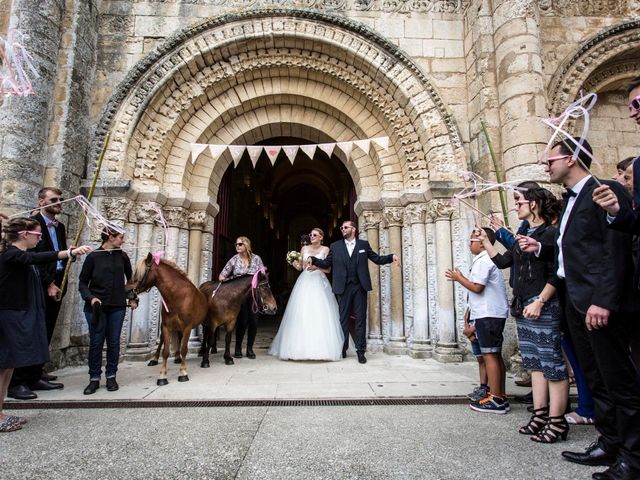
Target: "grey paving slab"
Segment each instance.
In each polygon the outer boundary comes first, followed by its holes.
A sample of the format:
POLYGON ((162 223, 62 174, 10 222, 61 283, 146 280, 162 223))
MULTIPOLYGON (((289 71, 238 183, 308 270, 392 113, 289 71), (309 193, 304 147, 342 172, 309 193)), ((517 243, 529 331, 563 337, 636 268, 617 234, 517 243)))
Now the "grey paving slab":
POLYGON ((285 407, 111 409, 79 409, 12 411, 29 417, 30 421, 22 431, 0 435, 0 470, 2 479, 93 479, 97 480, 202 479, 427 479, 460 480, 486 478, 510 480, 531 479, 588 479, 597 469, 570 464, 560 458, 563 449, 583 449, 596 436, 593 427, 572 428, 568 441, 552 445, 537 445, 515 430, 529 417, 522 406, 514 406, 512 413, 502 416, 475 413, 463 405, 429 406, 285 407))

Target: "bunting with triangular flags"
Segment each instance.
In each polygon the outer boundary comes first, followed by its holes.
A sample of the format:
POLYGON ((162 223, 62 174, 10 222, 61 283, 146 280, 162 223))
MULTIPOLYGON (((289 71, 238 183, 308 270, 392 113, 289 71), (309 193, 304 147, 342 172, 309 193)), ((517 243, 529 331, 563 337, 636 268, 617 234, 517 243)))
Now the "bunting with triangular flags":
POLYGON ((331 157, 336 145, 336 143, 321 143, 323 144, 318 144, 318 148, 327 154, 327 156, 331 157))
POLYGON ((256 165, 260 155, 263 151, 263 147, 261 146, 247 146, 247 150, 249 154, 252 163, 254 167, 254 169, 256 165))
POLYGON ((196 164, 195 163, 200 154, 209 146, 206 144, 193 143, 192 145, 191 143, 191 158, 192 164, 196 164))
POLYGON ((217 145, 209 145, 209 151, 215 163, 218 159, 223 153, 227 148, 227 145, 219 145, 215 144, 217 145))
POLYGON ((275 165, 276 160, 282 148, 281 146, 266 146, 265 145, 264 150, 266 153, 272 164, 273 165, 275 165))
POLYGON ((234 163, 234 166, 237 167, 242 157, 242 156, 246 149, 246 145, 229 145, 228 148, 234 163))
POLYGON ((292 165, 293 165, 297 154, 299 149, 299 148, 298 144, 294 146, 283 146, 282 149, 292 165))
POLYGON ((301 150, 312 160, 313 160, 317 146, 318 145, 300 145, 300 150, 301 150))

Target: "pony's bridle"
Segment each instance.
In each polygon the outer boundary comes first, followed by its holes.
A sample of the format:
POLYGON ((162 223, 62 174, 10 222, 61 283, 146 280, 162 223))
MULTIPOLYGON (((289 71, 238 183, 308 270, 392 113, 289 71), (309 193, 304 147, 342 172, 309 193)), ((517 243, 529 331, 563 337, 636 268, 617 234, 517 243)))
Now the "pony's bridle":
POLYGON ((260 292, 259 291, 260 287, 269 286, 268 278, 266 276, 266 271, 263 265, 253 276, 251 286, 252 299, 253 301, 252 306, 252 310, 254 314, 262 311, 266 311, 261 295, 258 293, 256 300, 256 291, 260 292), (264 274, 266 280, 260 281, 259 278, 260 273, 264 274))

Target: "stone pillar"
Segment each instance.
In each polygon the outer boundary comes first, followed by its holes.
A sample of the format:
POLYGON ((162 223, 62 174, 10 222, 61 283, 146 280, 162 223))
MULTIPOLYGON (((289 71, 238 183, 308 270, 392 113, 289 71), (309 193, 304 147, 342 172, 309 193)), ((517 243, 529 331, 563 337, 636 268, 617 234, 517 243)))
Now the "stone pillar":
MULTIPOLYGON (((126 347, 126 354, 127 358, 145 360, 149 355, 152 348, 149 341, 150 337, 150 330, 151 322, 158 322, 158 314, 157 305, 154 306, 153 298, 150 292, 140 295, 138 308, 132 312, 129 334, 129 338, 126 347)), ((154 225, 153 223, 156 213, 144 204, 135 204, 130 215, 130 221, 138 224, 136 243, 136 247, 149 247, 149 249, 143 248, 138 250, 137 260, 144 258, 153 248, 152 244, 154 225)))
MULTIPOLYGON (((404 328, 403 305, 403 293, 402 270, 394 266, 391 270, 391 303, 390 307, 391 319, 391 329, 389 342, 384 347, 385 352, 391 354, 406 354, 407 350, 406 339, 404 328)), ((402 231, 403 209, 399 207, 388 207, 383 210, 384 218, 388 226, 389 232, 389 250, 400 258, 402 254, 402 231)))
MULTIPOLYGON (((188 221, 189 229, 188 275, 190 280, 198 287, 201 275, 200 269, 201 267, 202 241, 202 235, 204 226, 206 219, 206 212, 201 210, 195 211, 189 213, 188 221)), ((199 334, 199 328, 194 328, 191 333, 189 341, 189 349, 199 350, 201 344, 201 338, 199 334)))
POLYGON ((436 360, 447 363, 462 361, 462 354, 457 344, 456 333, 454 296, 453 284, 446 279, 444 272, 452 267, 452 256, 451 217, 454 211, 449 201, 437 199, 429 203, 429 213, 435 223, 435 242, 436 250, 438 309, 439 336, 433 356, 436 360))
POLYGON ((521 0, 517 2, 509 0, 495 0, 493 4, 493 21, 499 109, 500 113, 503 165, 507 180, 546 180, 542 166, 537 164, 539 150, 548 140, 552 131, 541 122, 540 118, 548 116, 546 108, 545 81, 542 60, 538 2, 534 0, 521 0))
POLYGON ((427 358, 431 356, 432 350, 430 337, 428 297, 427 290, 427 257, 425 220, 426 204, 411 204, 405 208, 405 223, 409 223, 411 230, 412 260, 413 294, 413 341, 409 353, 412 358, 427 358))
MULTIPOLYGON (((4 211, 8 209, 22 210, 35 206, 35 194, 42 186, 44 172, 49 163, 47 156, 47 147, 54 90, 65 7, 65 0, 52 0, 37 2, 30 0, 13 0, 10 4, 9 29, 17 29, 28 36, 20 40, 33 58, 33 64, 41 77, 31 79, 35 94, 25 97, 0 97, 0 171, 0 209, 4 211)), ((28 74, 33 77, 29 70, 28 74)))
MULTIPOLYGON (((380 301, 380 267, 372 262, 368 262, 372 286, 372 290, 368 296, 368 330, 367 349, 371 351, 379 350, 383 344, 380 301)), ((367 239, 371 247, 374 251, 379 252, 379 225, 382 219, 382 214, 377 211, 366 211, 362 213, 360 229, 366 232, 367 239)))

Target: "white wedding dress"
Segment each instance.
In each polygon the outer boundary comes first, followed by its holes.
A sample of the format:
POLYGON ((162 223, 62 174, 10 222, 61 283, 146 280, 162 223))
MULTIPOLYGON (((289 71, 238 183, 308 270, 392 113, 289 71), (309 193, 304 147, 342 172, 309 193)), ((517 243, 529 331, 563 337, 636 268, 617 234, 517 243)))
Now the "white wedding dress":
MULTIPOLYGON (((269 354, 273 355, 283 360, 324 360, 335 361, 341 359, 344 338, 339 319, 339 312, 338 305, 330 284, 325 274, 319 270, 303 270, 295 284, 290 297, 278 331, 269 350, 269 354)), ((305 263, 309 255, 305 254, 303 259, 305 263)), ((324 258, 323 253, 314 256, 324 258)))

